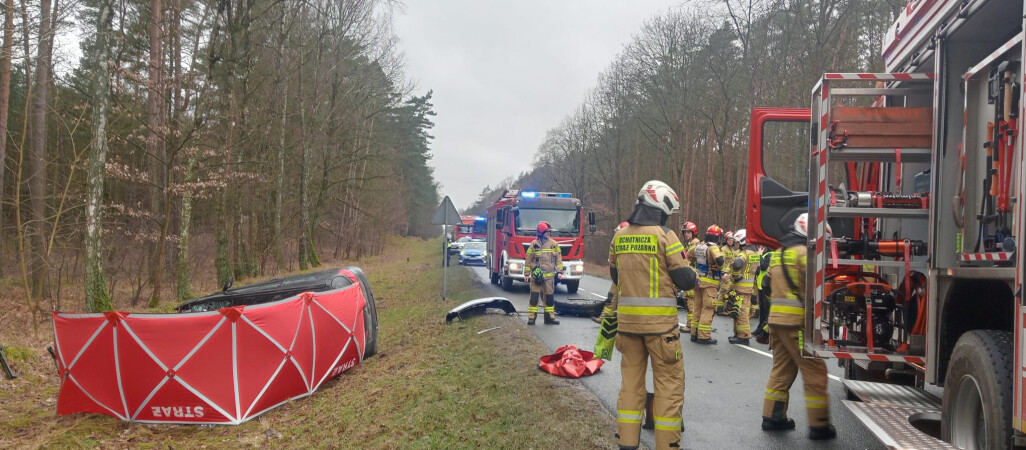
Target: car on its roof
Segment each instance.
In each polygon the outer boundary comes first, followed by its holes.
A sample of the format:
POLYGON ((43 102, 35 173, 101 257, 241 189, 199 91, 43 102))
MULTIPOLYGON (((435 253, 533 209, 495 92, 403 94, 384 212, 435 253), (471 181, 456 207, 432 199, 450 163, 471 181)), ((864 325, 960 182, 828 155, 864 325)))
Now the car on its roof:
POLYGON ((366 342, 364 358, 375 355, 378 332, 378 321, 373 293, 364 272, 356 266, 349 266, 273 279, 235 288, 231 288, 231 278, 222 291, 186 302, 175 308, 180 313, 213 311, 233 306, 262 304, 290 298, 304 292, 327 292, 351 286, 354 282, 347 274, 352 273, 361 285, 361 293, 365 301, 364 318, 366 342))

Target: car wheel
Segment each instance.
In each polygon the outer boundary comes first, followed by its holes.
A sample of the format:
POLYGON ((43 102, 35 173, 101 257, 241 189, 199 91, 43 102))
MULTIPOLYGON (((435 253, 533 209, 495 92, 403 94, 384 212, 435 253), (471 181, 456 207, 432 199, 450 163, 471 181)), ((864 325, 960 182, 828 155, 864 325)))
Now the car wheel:
POLYGON ((554 304, 555 312, 561 315, 570 315, 584 317, 597 317, 601 315, 604 304, 604 300, 597 300, 581 298, 556 298, 554 304))

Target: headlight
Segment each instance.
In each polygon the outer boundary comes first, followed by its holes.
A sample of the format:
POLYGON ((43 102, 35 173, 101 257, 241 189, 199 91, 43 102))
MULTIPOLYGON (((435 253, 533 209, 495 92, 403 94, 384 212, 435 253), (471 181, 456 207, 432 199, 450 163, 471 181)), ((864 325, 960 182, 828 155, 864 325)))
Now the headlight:
POLYGON ((583 273, 583 265, 576 265, 571 267, 571 272, 576 273, 583 273))
POLYGON ((509 266, 509 270, 514 271, 518 271, 522 268, 521 267, 519 263, 510 263, 509 266))

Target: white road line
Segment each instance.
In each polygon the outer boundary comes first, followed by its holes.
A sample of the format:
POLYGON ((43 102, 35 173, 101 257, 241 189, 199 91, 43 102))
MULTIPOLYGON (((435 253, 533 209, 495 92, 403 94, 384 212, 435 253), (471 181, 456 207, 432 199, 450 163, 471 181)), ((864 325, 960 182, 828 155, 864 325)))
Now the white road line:
MULTIPOLYGON (((746 345, 736 345, 736 347, 742 348, 764 356, 772 358, 772 354, 746 345)), ((831 374, 827 374, 829 378, 839 382, 843 381, 841 378, 831 374)))
POLYGON ((593 295, 602 299, 605 299, 606 297, 605 295, 601 295, 596 293, 590 293, 593 295))

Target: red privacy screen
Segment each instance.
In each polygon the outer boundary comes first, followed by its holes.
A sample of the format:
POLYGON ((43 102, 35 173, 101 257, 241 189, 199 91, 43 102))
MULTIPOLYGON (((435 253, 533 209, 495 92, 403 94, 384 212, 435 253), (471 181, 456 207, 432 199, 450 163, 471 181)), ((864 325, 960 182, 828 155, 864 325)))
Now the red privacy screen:
POLYGON ((365 300, 358 282, 343 289, 316 294, 309 292, 273 303, 232 307, 210 312, 183 314, 133 314, 115 311, 101 314, 71 314, 54 312, 55 344, 61 385, 56 406, 59 415, 83 412, 106 414, 131 422, 239 424, 294 398, 309 395, 323 383, 361 362, 364 353, 365 333, 363 311, 365 300))

